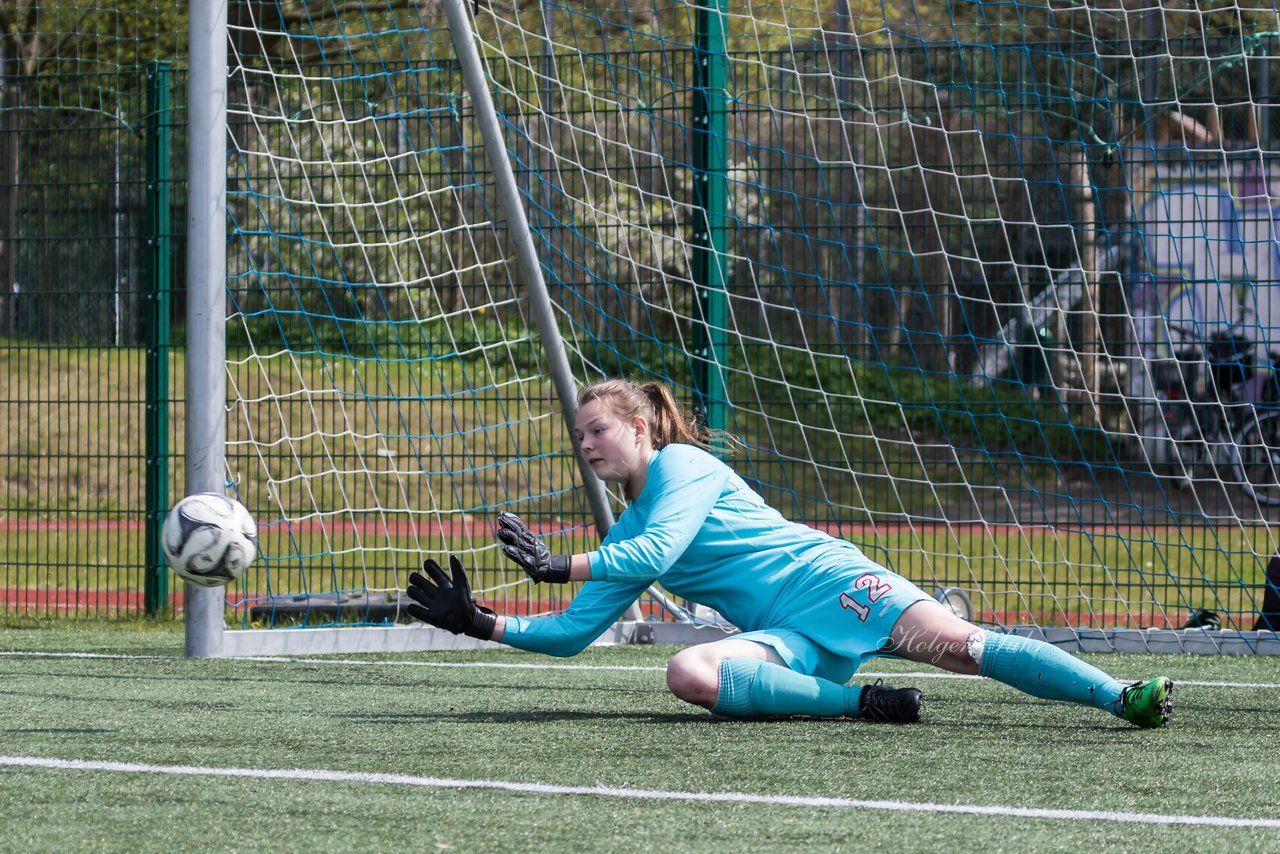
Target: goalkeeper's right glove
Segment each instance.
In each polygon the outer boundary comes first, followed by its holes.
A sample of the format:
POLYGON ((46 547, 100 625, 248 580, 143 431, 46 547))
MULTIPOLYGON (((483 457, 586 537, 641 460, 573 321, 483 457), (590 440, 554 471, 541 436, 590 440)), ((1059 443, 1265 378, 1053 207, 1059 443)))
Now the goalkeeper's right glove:
POLYGON ((497 537, 504 545, 503 552, 522 567, 534 582, 564 583, 570 581, 570 555, 553 555, 549 549, 528 527, 518 515, 503 510, 499 515, 497 537))
POLYGON ((482 640, 492 640, 497 618, 493 611, 476 604, 460 559, 451 555, 449 559, 452 577, 446 576, 439 564, 429 557, 424 563, 423 568, 429 578, 415 572, 410 575, 407 595, 415 602, 407 607, 408 613, 418 620, 457 634, 464 634, 482 640))

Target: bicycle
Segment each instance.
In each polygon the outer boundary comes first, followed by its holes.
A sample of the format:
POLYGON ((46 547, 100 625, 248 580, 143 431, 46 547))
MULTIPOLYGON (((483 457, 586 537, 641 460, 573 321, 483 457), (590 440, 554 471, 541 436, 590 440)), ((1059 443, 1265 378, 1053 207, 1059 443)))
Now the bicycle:
POLYGON ((1175 351, 1176 372, 1174 381, 1164 383, 1162 417, 1188 483, 1194 483, 1202 469, 1216 478, 1224 468, 1230 472, 1231 480, 1258 503, 1271 506, 1280 505, 1280 354, 1269 353, 1270 365, 1260 370, 1253 360, 1254 342, 1239 333, 1213 335, 1206 340, 1170 323, 1169 329, 1193 340, 1193 346, 1175 351))

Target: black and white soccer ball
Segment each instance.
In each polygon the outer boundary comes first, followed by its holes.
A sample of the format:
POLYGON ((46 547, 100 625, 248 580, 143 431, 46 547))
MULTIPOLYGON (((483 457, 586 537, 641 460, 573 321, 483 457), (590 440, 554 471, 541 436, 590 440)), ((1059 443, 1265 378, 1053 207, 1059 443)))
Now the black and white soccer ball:
POLYGON ((205 587, 222 586, 240 578, 257 555, 257 526, 249 511, 237 501, 219 493, 196 493, 183 498, 169 512, 162 530, 162 545, 165 556, 176 573, 189 583, 205 587))

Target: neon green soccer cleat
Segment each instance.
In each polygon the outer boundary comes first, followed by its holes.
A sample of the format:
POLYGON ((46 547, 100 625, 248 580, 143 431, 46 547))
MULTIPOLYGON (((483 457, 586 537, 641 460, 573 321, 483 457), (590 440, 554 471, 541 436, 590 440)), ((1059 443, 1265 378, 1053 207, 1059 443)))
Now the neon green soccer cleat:
POLYGON ((1158 677, 1145 682, 1137 682, 1123 689, 1121 697, 1121 715, 1124 719, 1137 726, 1147 728, 1157 728, 1166 726, 1173 706, 1171 695, 1173 688, 1173 681, 1164 677, 1158 677))

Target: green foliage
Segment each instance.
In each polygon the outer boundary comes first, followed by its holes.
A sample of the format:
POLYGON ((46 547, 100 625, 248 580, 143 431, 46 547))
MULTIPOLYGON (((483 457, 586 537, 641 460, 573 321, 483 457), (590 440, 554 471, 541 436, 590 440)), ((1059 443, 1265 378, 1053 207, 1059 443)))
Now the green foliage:
MULTIPOLYGON (((109 74, 121 69, 138 67, 153 59, 182 59, 188 42, 187 3, 176 0, 11 0, 6 10, 0 10, 0 38, 5 42, 7 56, 17 74, 38 76, 46 80, 59 80, 75 75, 109 74)), ((75 87, 61 90, 46 86, 39 89, 44 94, 39 103, 44 106, 74 105, 75 87)))
POLYGON ((847 434, 911 439, 916 442, 943 441, 959 449, 982 450, 993 454, 1012 453, 1048 463, 1068 461, 1111 462, 1115 450, 1105 432, 1074 419, 1068 406, 1055 398, 1055 390, 1004 382, 980 382, 957 375, 925 372, 918 366, 850 359, 839 351, 760 350, 745 365, 758 386, 778 385, 821 393, 795 395, 798 422, 808 425, 829 425, 834 404, 845 417, 837 430, 847 434))
POLYGON ((867 407, 871 423, 888 429, 903 423, 914 437, 941 437, 956 447, 1001 452, 1013 452, 1048 462, 1078 461, 1109 462, 1113 451, 1105 432, 1074 422, 1064 402, 1058 399, 1056 390, 1002 381, 979 382, 955 375, 931 374, 912 368, 880 363, 863 363, 854 369, 863 396, 880 402, 867 407))
POLYGON ((299 354, 313 353, 335 355, 360 360, 368 359, 401 362, 446 360, 464 365, 489 365, 491 348, 502 348, 503 355, 497 367, 523 375, 539 373, 543 362, 542 346, 518 315, 510 312, 500 319, 493 311, 481 309, 462 313, 452 318, 437 317, 422 321, 372 322, 356 317, 345 319, 324 315, 260 313, 246 316, 228 326, 228 348, 252 346, 259 351, 288 349, 299 354))

